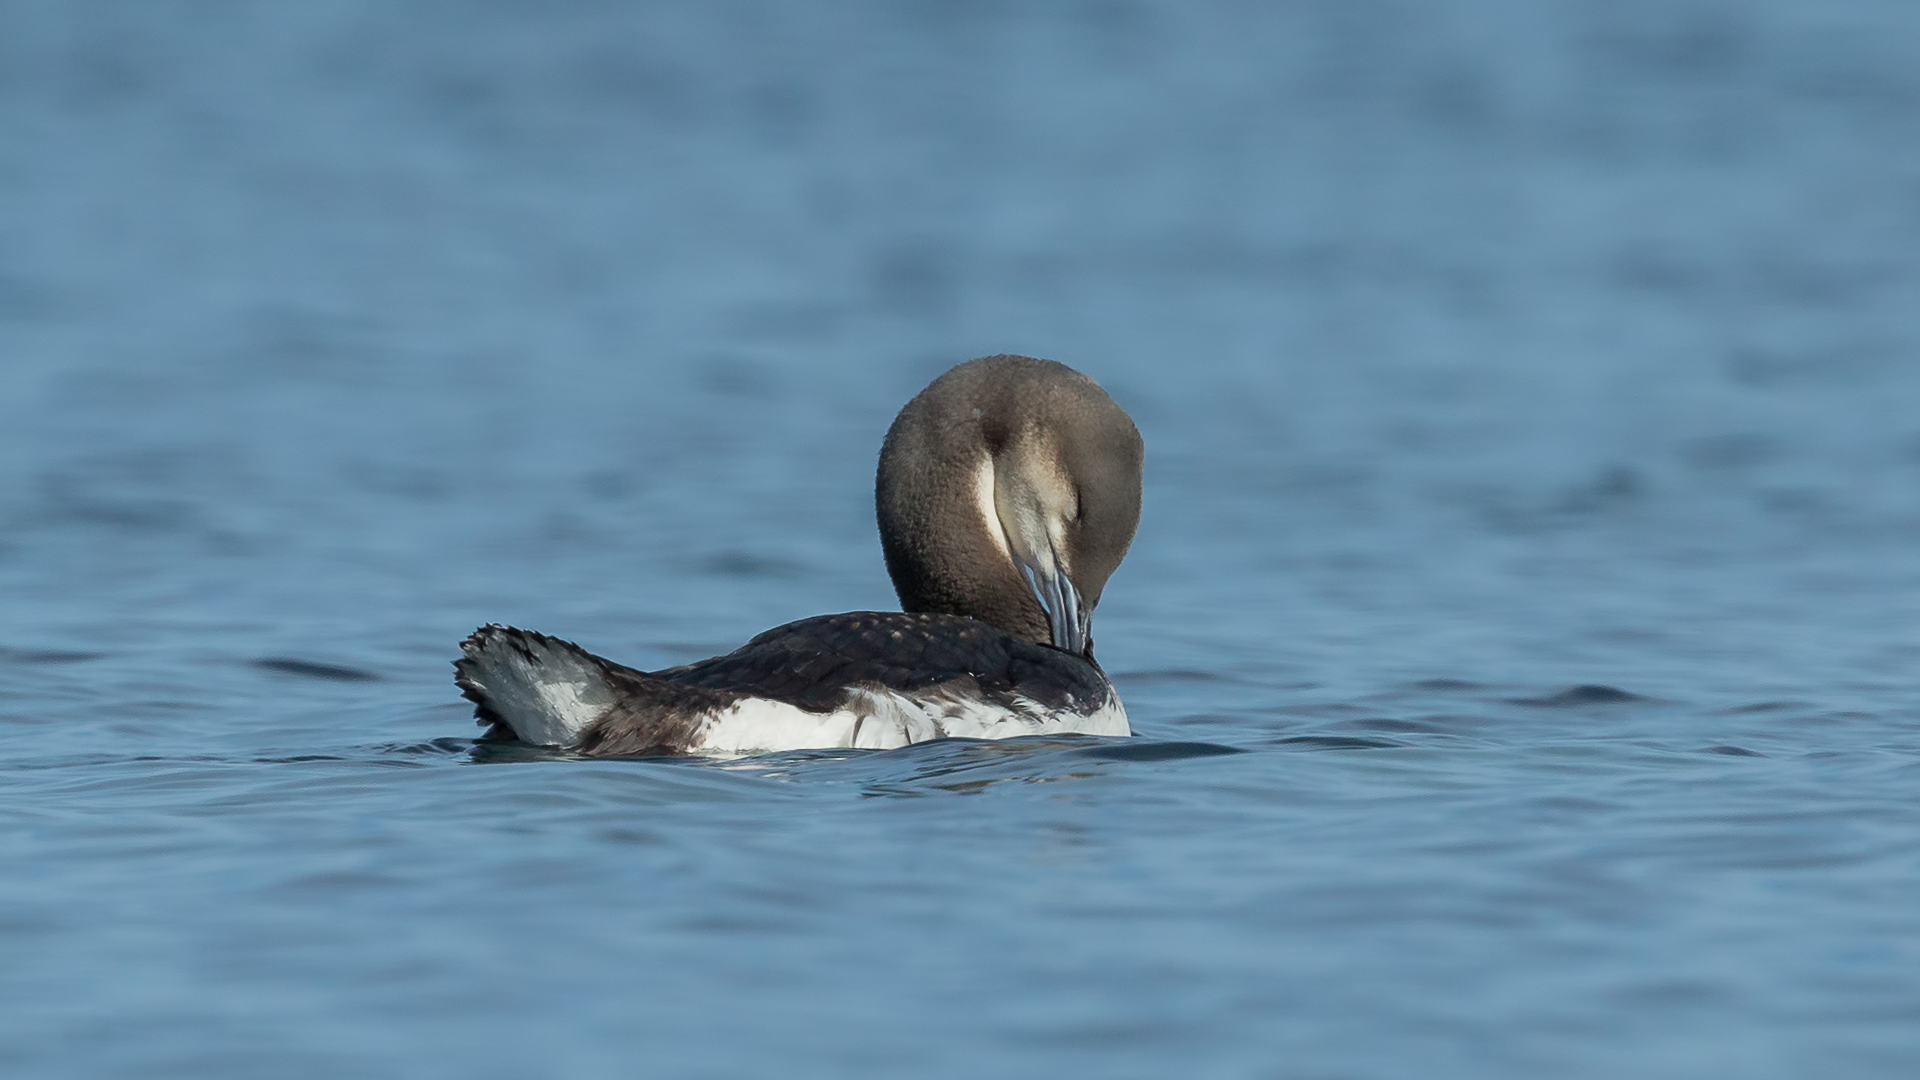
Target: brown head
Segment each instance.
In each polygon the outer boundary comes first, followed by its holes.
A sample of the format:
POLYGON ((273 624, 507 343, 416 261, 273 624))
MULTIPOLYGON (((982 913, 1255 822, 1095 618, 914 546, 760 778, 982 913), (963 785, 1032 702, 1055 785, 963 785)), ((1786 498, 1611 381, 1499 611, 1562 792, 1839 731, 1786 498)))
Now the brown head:
POLYGON ((1140 513, 1143 443, 1131 420, 1094 381, 1063 364, 1021 356, 999 355, 961 363, 938 378, 903 408, 888 432, 879 463, 876 492, 879 526, 887 565, 904 611, 970 615, 1027 640, 1090 656, 1090 619, 1107 580, 1128 550, 1140 513))

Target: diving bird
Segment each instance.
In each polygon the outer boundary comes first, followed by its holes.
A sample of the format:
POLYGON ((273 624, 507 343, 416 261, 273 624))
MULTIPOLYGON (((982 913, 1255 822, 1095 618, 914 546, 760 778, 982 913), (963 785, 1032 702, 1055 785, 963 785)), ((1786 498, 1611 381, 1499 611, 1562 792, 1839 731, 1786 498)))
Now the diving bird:
POLYGON ((1045 733, 1131 734, 1123 706, 1092 652, 1091 617, 1134 535, 1140 513, 1143 443, 1132 420, 1095 381, 1060 362, 999 354, 962 363, 938 377, 900 411, 885 437, 876 478, 876 509, 884 557, 903 611, 821 615, 770 629, 725 655, 651 673, 625 667, 555 637, 500 625, 482 627, 463 642, 455 680, 491 739, 558 747, 589 755, 734 755, 809 748, 891 748, 945 737, 996 738, 1045 733))

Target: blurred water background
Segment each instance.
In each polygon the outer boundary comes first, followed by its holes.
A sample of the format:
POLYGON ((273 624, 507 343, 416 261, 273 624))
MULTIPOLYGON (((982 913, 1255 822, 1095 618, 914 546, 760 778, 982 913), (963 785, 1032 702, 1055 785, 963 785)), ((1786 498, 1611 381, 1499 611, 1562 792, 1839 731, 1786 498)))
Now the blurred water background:
POLYGON ((1231 1077, 1904 1077, 1920 1069, 1920 64, 1920 7, 1905 0, 1302 0, 1298 2, 64 3, 0 2, 0 800, 0 1072, 10 1077, 1050 1076, 1231 1077), (784 756, 740 764, 488 760, 448 679, 457 639, 487 620, 530 625, 648 668, 715 653, 793 617, 894 604, 871 523, 871 468, 893 410, 948 364, 999 350, 1053 357, 1089 371, 1136 417, 1149 449, 1145 521, 1095 625, 1139 736, 784 756))

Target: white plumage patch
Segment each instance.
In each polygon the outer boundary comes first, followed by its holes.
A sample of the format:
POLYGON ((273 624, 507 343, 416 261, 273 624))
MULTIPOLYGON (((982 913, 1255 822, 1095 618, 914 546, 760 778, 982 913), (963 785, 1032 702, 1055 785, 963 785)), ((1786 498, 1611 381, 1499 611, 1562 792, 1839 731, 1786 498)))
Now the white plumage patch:
POLYGON ((1003 555, 1012 561, 1012 553, 1000 519, 995 488, 995 465, 991 456, 983 456, 975 471, 975 493, 976 503, 990 536, 1003 555))
POLYGON ((890 691, 854 690, 840 710, 825 714, 809 712, 781 702, 758 698, 744 700, 709 717, 692 750, 696 753, 721 756, 803 749, 846 748, 889 749, 946 737, 998 739, 1029 735, 1074 733, 1115 736, 1132 734, 1124 710, 1117 697, 1092 714, 1050 709, 1022 699, 1012 709, 979 700, 939 698, 916 699, 890 691))

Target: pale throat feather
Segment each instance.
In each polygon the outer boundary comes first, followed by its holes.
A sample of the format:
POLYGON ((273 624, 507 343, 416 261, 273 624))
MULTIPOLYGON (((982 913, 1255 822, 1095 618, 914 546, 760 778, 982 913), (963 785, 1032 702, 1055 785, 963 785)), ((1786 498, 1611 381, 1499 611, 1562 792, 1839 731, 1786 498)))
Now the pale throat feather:
POLYGON ((991 455, 984 455, 975 469, 975 493, 977 507, 985 523, 988 533, 998 549, 1011 565, 1014 561, 1012 551, 1000 519, 996 499, 994 462, 991 455))

